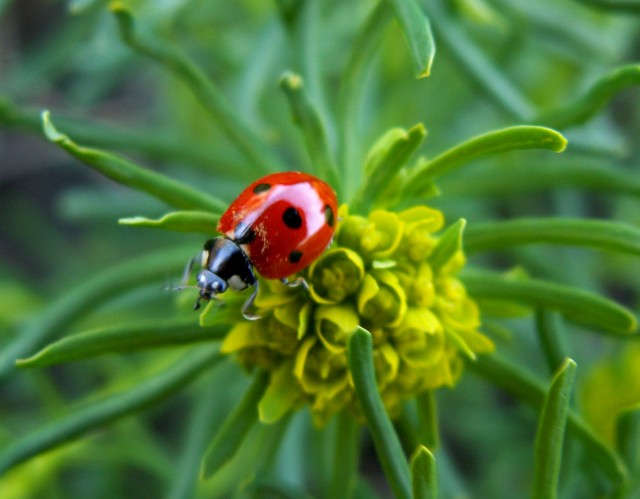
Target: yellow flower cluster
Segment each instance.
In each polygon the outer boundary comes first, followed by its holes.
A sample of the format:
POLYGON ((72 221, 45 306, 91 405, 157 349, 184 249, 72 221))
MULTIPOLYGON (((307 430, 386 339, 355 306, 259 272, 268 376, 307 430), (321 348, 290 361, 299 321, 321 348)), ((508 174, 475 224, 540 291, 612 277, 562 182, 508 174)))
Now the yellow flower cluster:
POLYGON ((294 407, 308 401, 316 422, 322 424, 333 414, 346 408, 358 411, 347 361, 348 338, 358 324, 370 331, 373 337, 375 370, 383 401, 392 416, 400 411, 402 401, 424 390, 453 385, 459 376, 463 365, 462 354, 470 358, 493 349, 492 343, 478 331, 480 321, 478 307, 466 294, 465 288, 455 276, 466 261, 459 245, 449 244, 451 238, 435 236, 444 224, 442 212, 423 206, 397 213, 381 210, 374 211, 367 217, 348 214, 346 207, 341 208, 340 222, 331 248, 302 273, 310 289, 289 288, 277 281, 264 282, 256 302, 262 320, 237 323, 223 342, 222 352, 237 352, 241 361, 248 366, 259 366, 272 372, 270 384, 260 404, 260 417, 267 422, 275 420, 294 407))

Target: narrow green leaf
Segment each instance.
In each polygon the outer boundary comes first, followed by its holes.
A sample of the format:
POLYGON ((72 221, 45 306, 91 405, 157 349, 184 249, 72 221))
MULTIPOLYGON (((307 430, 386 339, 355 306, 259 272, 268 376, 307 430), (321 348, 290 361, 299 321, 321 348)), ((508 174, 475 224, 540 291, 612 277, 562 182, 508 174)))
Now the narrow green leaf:
POLYGON ((199 475, 200 463, 208 442, 207 436, 211 434, 213 427, 218 419, 221 406, 219 398, 210 396, 209 388, 225 379, 224 374, 216 372, 214 376, 203 376, 199 383, 197 394, 193 397, 187 422, 184 443, 180 449, 179 457, 174 463, 170 475, 170 483, 164 496, 167 499, 192 499, 197 496, 197 490, 199 483, 199 475))
POLYGON ((232 106, 213 83, 187 56, 174 47, 156 38, 146 37, 141 36, 135 29, 135 21, 124 2, 115 1, 110 4, 110 8, 117 20, 121 38, 131 48, 155 61, 173 73, 186 84, 203 107, 217 122, 229 138, 251 163, 257 172, 267 173, 279 169, 279 161, 274 156, 270 149, 263 145, 261 138, 254 133, 252 129, 237 116, 232 106))
POLYGON ((299 75, 287 71, 280 79, 280 86, 284 91, 289 103, 292 114, 293 120, 301 129, 310 158, 318 175, 329 180, 337 190, 339 179, 337 168, 331 153, 325 127, 314 105, 305 91, 302 79, 299 75))
POLYGON ((626 223, 609 220, 598 220, 559 218, 520 218, 512 220, 479 224, 470 227, 465 233, 465 250, 469 252, 482 251, 526 244, 546 243, 589 247, 640 255, 640 230, 626 223))
POLYGON ((565 349, 562 341, 564 336, 564 332, 562 327, 561 318, 558 313, 537 309, 535 313, 536 329, 537 335, 550 372, 554 372, 561 364, 565 357, 564 352, 565 349))
POLYGON ((416 398, 418 421, 418 435, 420 443, 424 445, 433 452, 438 448, 439 442, 439 438, 437 414, 437 410, 435 397, 433 391, 429 390, 418 395, 416 398))
POLYGON ((103 355, 117 353, 131 353, 139 350, 201 342, 209 342, 221 339, 228 330, 228 326, 220 325, 204 328, 199 326, 197 317, 185 319, 113 326, 68 336, 47 346, 29 358, 16 360, 17 367, 43 367, 103 355))
POLYGON ((164 248, 156 253, 149 253, 116 266, 112 266, 86 280, 80 285, 73 287, 52 302, 42 315, 29 322, 15 340, 0 350, 0 379, 8 375, 15 367, 15 360, 29 355, 57 334, 61 333, 78 318, 94 310, 100 305, 123 293, 150 283, 157 283, 159 288, 174 268, 177 274, 188 258, 183 249, 176 250, 164 248))
POLYGON ((640 13, 640 3, 636 0, 573 0, 604 11, 635 14, 640 13))
POLYGON ((387 414, 379 393, 375 376, 373 360, 373 351, 371 334, 359 326, 350 337, 348 347, 348 360, 356 394, 371 433, 378 457, 386 477, 395 496, 399 499, 407 499, 411 498, 410 474, 408 464, 397 435, 387 414))
MULTIPOLYGON (((556 128, 563 128, 574 125, 584 123, 600 111, 616 94, 629 87, 640 85, 640 65, 635 64, 618 68, 600 79, 588 89, 586 93, 567 105, 540 115, 532 121, 556 128)), ((640 2, 634 2, 636 6, 640 10, 640 2)))
POLYGON ((586 189, 599 192, 640 197, 640 179, 635 173, 618 168, 612 168, 607 164, 597 163, 581 157, 578 161, 564 160, 560 163, 543 162, 533 163, 529 161, 511 165, 507 168, 502 165, 489 165, 485 168, 469 171, 463 176, 451 176, 440 179, 438 185, 447 195, 470 196, 497 196, 501 197, 516 196, 522 193, 535 192, 547 189, 575 188, 586 189))
POLYGON ((386 0, 393 8, 396 16, 403 30, 405 38, 409 46, 417 77, 419 78, 428 77, 431 71, 431 67, 435 56, 435 42, 431 30, 429 19, 416 1, 412 0, 386 0))
POLYGON ((201 465, 201 477, 207 479, 214 475, 217 471, 235 455, 245 438, 248 432, 258 421, 258 404, 266 389, 269 382, 269 374, 261 371, 256 377, 238 404, 229 415, 210 444, 203 458, 201 465))
POLYGON ((183 232, 201 232, 207 234, 211 234, 216 233, 219 215, 207 212, 199 211, 178 211, 168 213, 159 219, 150 219, 143 217, 122 218, 118 220, 118 224, 137 227, 152 228, 183 232))
POLYGON ((379 1, 373 8, 352 44, 351 52, 343 70, 338 97, 339 129, 339 164, 341 169, 345 169, 344 184, 345 197, 349 199, 359 184, 362 175, 360 146, 361 142, 358 124, 361 120, 359 112, 361 108, 366 87, 367 76, 375 61, 382 36, 392 17, 393 12, 387 1, 379 1))
POLYGON ((438 0, 426 0, 424 4, 427 12, 433 23, 438 39, 438 43, 447 49, 452 59, 458 63, 464 73, 461 77, 469 80, 493 99, 496 104, 512 117, 521 120, 530 119, 534 113, 534 106, 509 78, 509 76, 491 60, 467 34, 461 27, 460 23, 449 14, 447 7, 438 0))
POLYGON ((374 145, 369 152, 364 167, 365 180, 355 197, 350 204, 356 207, 364 206, 369 207, 377 201, 384 200, 390 201, 388 192, 390 188, 397 185, 399 181, 397 175, 421 144, 427 134, 423 124, 418 124, 408 131, 398 128, 394 128, 386 132, 374 145))
POLYGON ((218 353, 217 345, 194 349, 170 367, 139 383, 129 390, 74 408, 60 420, 54 421, 28 434, 5 447, 0 453, 0 474, 16 465, 42 453, 72 440, 123 417, 139 411, 184 388, 201 373, 216 366, 222 358, 218 353))
POLYGON ((349 499, 353 497, 358 476, 358 472, 360 433, 360 427, 353 417, 348 411, 343 411, 336 416, 337 420, 336 424, 335 441, 333 449, 332 474, 328 497, 349 499))
POLYGON ((424 446, 419 446, 413 454, 410 461, 411 467, 413 499, 437 499, 438 493, 436 467, 436 463, 434 455, 424 446))
POLYGON ((271 371, 271 376, 269 384, 259 402, 258 407, 259 420, 264 423, 270 424, 279 420, 289 412, 298 401, 302 393, 299 385, 293 375, 293 361, 284 362, 277 368, 271 371))
POLYGON ((442 235, 433 251, 429 256, 428 260, 435 274, 451 260, 462 247, 462 235, 466 225, 466 219, 461 219, 449 226, 442 235))
MULTIPOLYGON (((226 172, 242 171, 240 166, 225 159, 231 153, 225 152, 222 145, 216 147, 215 153, 209 144, 202 141, 194 141, 193 137, 178 137, 175 132, 162 129, 151 129, 141 130, 140 127, 128 128, 119 124, 118 126, 78 120, 56 114, 56 127, 80 143, 93 147, 122 151, 134 151, 150 158, 166 162, 190 163, 210 170, 215 167, 226 172)), ((38 110, 20 108, 5 98, 0 97, 0 124, 40 135, 42 134, 42 112, 38 110)))
POLYGON ((49 111, 44 111, 42 115, 43 127, 47 138, 87 165, 115 181, 137 190, 143 191, 176 207, 187 209, 199 209, 220 212, 226 209, 225 203, 163 175, 140 167, 131 162, 112 154, 106 153, 96 149, 85 148, 76 144, 68 137, 57 130, 51 121, 49 111))
POLYGON ((548 393, 545 399, 539 421, 534 450, 534 473, 532 489, 532 499, 553 499, 557 498, 557 488, 560 471, 565 430, 570 402, 570 395, 575 375, 576 363, 570 359, 566 359, 555 375, 548 393))
POLYGON ((616 449, 620 454, 632 473, 637 473, 640 466, 640 403, 621 410, 616 419, 616 426, 615 430, 616 442, 616 449))
POLYGON ((418 165, 410 172, 405 183, 405 190, 409 193, 419 193, 429 181, 461 165, 479 157, 521 149, 546 149, 556 152, 561 152, 565 149, 567 141, 560 133, 548 128, 533 126, 515 126, 490 132, 475 137, 452 148, 429 161, 425 161, 418 165))
POLYGON ((463 280, 471 296, 482 298, 489 298, 525 304, 536 307, 558 311, 573 321, 593 327, 604 332, 626 335, 634 333, 637 327, 636 318, 630 311, 618 304, 601 296, 581 289, 536 279, 517 280, 497 275, 487 272, 464 273, 463 280))
MULTIPOLYGON (((479 356, 476 362, 467 364, 468 368, 520 400, 536 408, 541 409, 546 395, 546 388, 543 382, 522 368, 503 359, 494 354, 479 356)), ((599 439, 580 417, 570 411, 568 415, 567 428, 572 436, 580 441, 590 460, 598 465, 608 478, 616 490, 624 489, 628 481, 628 472, 622 460, 610 447, 599 439)))

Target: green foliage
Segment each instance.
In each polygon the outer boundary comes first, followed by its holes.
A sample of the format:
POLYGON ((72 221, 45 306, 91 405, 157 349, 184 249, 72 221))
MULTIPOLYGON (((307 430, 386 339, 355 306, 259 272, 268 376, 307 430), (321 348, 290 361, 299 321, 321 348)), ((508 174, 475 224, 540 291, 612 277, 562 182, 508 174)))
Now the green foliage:
POLYGON ((171 2, 83 0, 28 4, 38 15, 21 16, 27 6, 0 0, 4 47, 0 46, 0 124, 4 148, 0 173, 0 497, 135 497, 141 481, 150 497, 383 497, 364 470, 371 442, 393 497, 598 498, 632 499, 640 493, 640 379, 635 341, 640 268, 638 149, 638 2, 633 0, 472 0, 222 1, 179 0, 171 2), (274 315, 250 328, 238 310, 246 295, 227 293, 196 316, 192 309, 197 294, 188 283, 170 291, 238 191, 264 173, 304 169, 332 183, 342 205, 335 245, 307 271, 309 291, 263 282, 256 305, 274 315), (384 342, 411 307, 433 297, 447 339, 445 383, 452 389, 423 390, 412 399, 392 399, 401 410, 387 414, 394 387, 415 379, 399 358, 426 360, 437 335, 384 342), (304 352, 312 367, 281 352, 310 337, 332 350, 329 358, 304 352), (237 349, 246 367, 257 359, 279 367, 244 371, 227 353, 237 349), (307 383, 325 383, 314 400, 290 374, 293 370, 307 383), (331 420, 315 427, 309 414, 320 407, 331 420), (266 341, 282 341, 272 350, 259 348, 266 341), (450 295, 465 298, 451 310, 450 295), (459 279, 443 279, 462 269, 459 279))

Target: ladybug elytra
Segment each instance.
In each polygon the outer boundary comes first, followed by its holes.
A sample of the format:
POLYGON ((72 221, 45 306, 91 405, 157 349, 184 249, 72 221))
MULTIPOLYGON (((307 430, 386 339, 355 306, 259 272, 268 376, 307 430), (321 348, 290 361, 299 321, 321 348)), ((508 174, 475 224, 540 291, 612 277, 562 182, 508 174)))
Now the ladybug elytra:
POLYGON ((201 262, 202 268, 195 279, 200 293, 194 309, 199 309, 201 300, 209 300, 228 289, 239 291, 254 286, 254 291, 241 308, 244 317, 251 320, 260 318, 248 312, 258 292, 258 282, 254 269, 264 278, 281 280, 291 286, 302 284, 303 280, 287 281, 287 277, 302 270, 311 264, 330 244, 335 230, 337 203, 335 192, 328 184, 309 174, 298 172, 286 172, 267 175, 254 182, 241 192, 220 218, 217 229, 223 235, 206 241, 202 254, 201 262))

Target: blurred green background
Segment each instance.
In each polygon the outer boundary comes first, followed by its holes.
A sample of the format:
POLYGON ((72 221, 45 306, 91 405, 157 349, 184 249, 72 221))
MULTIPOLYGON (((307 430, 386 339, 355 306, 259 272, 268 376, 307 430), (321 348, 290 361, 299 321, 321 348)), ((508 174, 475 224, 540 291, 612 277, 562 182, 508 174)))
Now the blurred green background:
MULTIPOLYGON (((358 36, 367 38, 366 21, 377 2, 366 0, 328 1, 273 1, 139 0, 128 2, 141 31, 185 52, 216 86, 234 114, 264 143, 283 170, 313 168, 278 81, 285 70, 299 72, 326 125, 330 144, 345 160, 361 165, 371 144, 389 128, 424 124, 429 133, 420 152, 428 158, 478 134, 513 125, 532 124, 556 128, 569 140, 568 150, 559 156, 547 151, 519 151, 477 160, 438 181, 442 195, 425 201, 445 212, 448 224, 464 216, 469 224, 536 216, 612 219, 638 227, 639 91, 640 5, 635 2, 560 0, 425 0, 417 3, 431 22, 437 50, 430 77, 418 79, 400 23, 390 21, 372 47, 370 62, 357 80, 357 112, 347 116, 349 146, 345 146, 338 124, 353 103, 341 100, 358 36)), ((21 357, 33 354, 51 340, 79 331, 146 318, 170 320, 191 304, 193 294, 178 296, 162 289, 180 280, 181 264, 197 252, 205 238, 200 234, 150 230, 117 225, 119 217, 159 217, 169 210, 163 202, 117 184, 88 169, 43 137, 39 112, 48 108, 57 127, 81 144, 114 152, 229 201, 261 171, 228 135, 224 123, 207 112, 180 78, 123 44, 107 1, 0 0, 0 360, 5 369, 0 387, 0 448, 70 413, 77 404, 123 389, 167 368, 183 351, 172 349, 103 356, 44 369, 16 369, 7 355, 18 338, 57 319, 55 306, 94 277, 152 253, 175 250, 185 257, 169 259, 165 271, 84 307, 21 357)), ((230 497, 238 472, 201 485, 186 470, 246 387, 247 379, 231 361, 170 398, 137 415, 88 433, 82 439, 0 475, 0 497, 230 497), (216 394, 204 404, 201 393, 216 394)), ((442 497, 529 497, 538 412, 469 370, 457 388, 437 392, 442 440, 438 461, 442 497)), ((575 402, 600 438, 611 441, 615 411, 640 401, 635 343, 595 334, 588 328, 563 323, 563 350, 579 363, 575 402)), ((542 244, 470 255, 471 265, 500 270, 523 269, 530 275, 597 292, 637 311, 639 266, 635 256, 542 244)), ((322 496, 322 439, 336 428, 312 429, 305 410, 295 416, 270 473, 289 486, 322 496)), ((501 354, 547 381, 550 373, 536 338, 531 314, 508 319, 490 317, 486 325, 501 354)), ((612 488, 580 447, 568 440, 560 497, 613 497, 612 488)), ((388 495, 370 441, 364 439, 361 468, 368 481, 357 493, 388 495)), ((237 469, 247 469, 259 459, 247 450, 237 469)))

